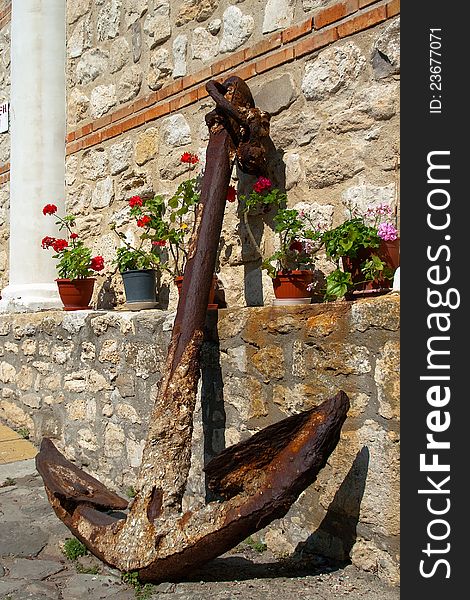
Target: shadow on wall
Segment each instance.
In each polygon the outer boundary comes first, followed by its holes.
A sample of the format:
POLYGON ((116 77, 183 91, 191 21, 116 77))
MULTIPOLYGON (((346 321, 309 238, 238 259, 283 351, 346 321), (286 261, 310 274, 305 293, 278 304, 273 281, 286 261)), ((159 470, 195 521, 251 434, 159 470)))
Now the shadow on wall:
POLYGON ((315 532, 308 537, 306 541, 298 544, 294 554, 301 555, 308 553, 320 555, 338 560, 348 560, 357 536, 357 526, 360 514, 360 509, 365 487, 369 464, 369 450, 365 445, 357 454, 355 460, 333 499, 324 518, 315 532))
MULTIPOLYGON (((222 371, 220 361, 220 350, 217 324, 218 320, 218 311, 212 310, 207 313, 205 328, 205 336, 202 348, 201 375, 202 384, 201 391, 201 402, 204 446, 204 467, 215 456, 225 449, 225 434, 226 416, 224 404, 222 371)), ((206 485, 205 495, 206 502, 210 502, 221 498, 213 494, 206 485)))
MULTIPOLYGON (((243 220, 243 212, 244 206, 240 202, 238 210, 240 225, 239 233, 242 247, 241 252, 244 263, 244 290, 246 306, 264 306, 261 265, 262 261, 247 234, 243 220)), ((267 150, 267 172, 262 174, 271 180, 274 188, 278 188, 282 192, 286 192, 286 166, 283 159, 284 151, 275 147, 270 139, 267 150)), ((260 247, 265 225, 274 231, 273 212, 271 209, 268 213, 250 213, 250 227, 257 243, 260 247)), ((238 196, 249 195, 257 178, 246 174, 237 168, 238 184, 238 196)))

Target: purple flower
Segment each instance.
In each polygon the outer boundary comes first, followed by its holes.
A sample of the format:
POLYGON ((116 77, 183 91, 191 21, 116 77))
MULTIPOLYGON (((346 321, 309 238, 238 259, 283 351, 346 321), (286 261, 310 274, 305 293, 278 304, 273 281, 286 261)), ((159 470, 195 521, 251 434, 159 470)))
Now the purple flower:
POLYGON ((396 229, 392 224, 388 223, 381 223, 378 228, 377 233, 380 238, 385 241, 393 241, 397 239, 398 233, 396 229))

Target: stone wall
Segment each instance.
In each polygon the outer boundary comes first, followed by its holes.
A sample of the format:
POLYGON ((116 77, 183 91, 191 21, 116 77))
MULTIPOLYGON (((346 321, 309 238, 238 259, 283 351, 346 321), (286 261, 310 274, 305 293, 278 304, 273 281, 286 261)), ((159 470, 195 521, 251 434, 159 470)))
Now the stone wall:
MULTIPOLYGON (((235 308, 209 313, 198 408, 195 418, 193 461, 184 505, 188 507, 204 501, 205 491, 202 465, 225 447, 244 439, 263 427, 318 403, 342 389, 351 397, 351 408, 338 446, 315 483, 304 492, 286 516, 258 534, 278 556, 311 551, 341 559, 349 557, 357 565, 397 584, 398 580, 399 523, 399 303, 397 294, 364 300, 290 307, 235 308)), ((68 457, 122 494, 134 482, 146 434, 147 420, 166 354, 174 313, 151 310, 147 311, 42 312, 34 314, 0 315, 0 419, 16 428, 27 428, 36 444, 44 436, 51 436, 68 457)))
MULTIPOLYGON (((171 194, 188 174, 179 160, 184 151, 198 152, 203 164, 208 135, 203 116, 214 106, 203 87, 207 79, 223 79, 234 73, 246 78, 259 107, 272 113, 271 130, 277 153, 276 184, 287 189, 289 206, 303 206, 321 226, 340 223, 347 215, 349 207, 387 202, 397 207, 399 64, 399 1, 269 0, 265 1, 191 0, 78 0, 67 3, 67 80, 68 84, 67 209, 78 215, 78 230, 95 252, 103 254, 108 266, 100 279, 95 300, 97 308, 109 308, 123 302, 122 282, 111 266, 118 240, 109 227, 114 220, 125 227, 131 239, 134 234, 126 209, 126 199, 135 194, 171 194)), ((224 285, 229 306, 262 305, 273 297, 269 278, 259 270, 260 263, 241 222, 238 203, 226 205, 218 276, 224 285)), ((0 288, 8 283, 7 244, 6 213, 8 182, 0 186, 0 234, 0 288)), ((252 227, 267 255, 276 246, 270 218, 252 217, 252 227)), ((174 307, 176 295, 167 275, 162 278, 161 307, 174 307)), ((243 194, 254 180, 234 172, 234 183, 243 194)), ((320 256, 317 267, 326 272, 330 267, 320 256)), ((8 159, 5 142, 0 159, 8 159)))

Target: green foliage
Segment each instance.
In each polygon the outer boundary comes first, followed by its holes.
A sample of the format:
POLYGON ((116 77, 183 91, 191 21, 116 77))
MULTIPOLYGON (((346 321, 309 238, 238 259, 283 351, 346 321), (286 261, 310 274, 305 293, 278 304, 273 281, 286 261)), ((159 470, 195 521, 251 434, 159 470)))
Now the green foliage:
POLYGON ((91 249, 85 247, 82 241, 75 241, 74 245, 61 251, 52 256, 53 258, 58 259, 57 267, 57 271, 60 278, 67 278, 74 279, 82 277, 83 278, 91 276, 92 272, 90 268, 91 254, 91 249))
POLYGON ((125 583, 135 588, 136 600, 146 600, 150 598, 153 594, 154 586, 150 584, 142 584, 139 577, 138 571, 122 572, 121 575, 121 580, 125 583))
POLYGON ((85 567, 79 563, 77 562, 75 566, 77 573, 84 574, 90 574, 94 575, 99 573, 100 571, 98 567, 97 566, 85 567))
POLYGON ((270 187, 268 191, 258 192, 253 189, 248 196, 244 195, 240 196, 240 200, 244 201, 245 205, 245 210, 248 211, 253 208, 257 208, 262 207, 266 211, 274 207, 282 207, 287 201, 287 197, 286 193, 282 192, 277 188, 270 187))
POLYGON ((79 557, 87 555, 88 551, 85 545, 76 538, 70 538, 65 541, 63 549, 64 554, 69 560, 74 561, 79 557))
POLYGON ((326 277, 327 284, 325 294, 324 296, 325 300, 334 300, 342 297, 352 288, 353 284, 351 274, 347 272, 344 272, 338 268, 326 277))
POLYGON ((29 439, 30 433, 29 429, 26 427, 21 427, 16 430, 19 435, 24 439, 29 439))
POLYGON ((322 236, 322 240, 325 246, 326 253, 337 265, 340 258, 344 256, 355 258, 358 252, 363 248, 378 248, 380 244, 380 240, 376 228, 366 225, 361 218, 354 218, 346 221, 337 227, 324 232, 322 236))
POLYGON ((133 498, 135 497, 137 493, 134 487, 133 486, 129 486, 126 490, 126 494, 129 498, 133 498))
POLYGON ((267 546, 264 542, 254 540, 250 535, 249 537, 244 540, 244 543, 251 547, 254 550, 259 553, 263 553, 267 550, 267 546))
POLYGON ((114 262, 121 273, 126 271, 135 270, 142 270, 158 268, 160 265, 159 257, 151 252, 146 252, 140 249, 133 249, 129 246, 122 246, 116 250, 116 258, 114 262))

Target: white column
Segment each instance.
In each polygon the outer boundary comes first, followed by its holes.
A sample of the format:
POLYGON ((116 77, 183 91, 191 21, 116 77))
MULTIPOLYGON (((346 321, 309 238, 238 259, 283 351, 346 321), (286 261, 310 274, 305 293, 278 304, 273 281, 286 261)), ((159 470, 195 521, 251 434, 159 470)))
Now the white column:
POLYGON ((11 27, 11 94, 10 103, 11 125, 10 188, 10 252, 9 285, 1 292, 0 311, 22 311, 61 307, 55 280, 57 276, 52 252, 41 249, 41 239, 47 235, 58 237, 54 216, 45 217, 42 212, 43 205, 51 203, 57 205, 60 215, 64 215, 66 110, 65 85, 65 0, 13 0, 11 27))

